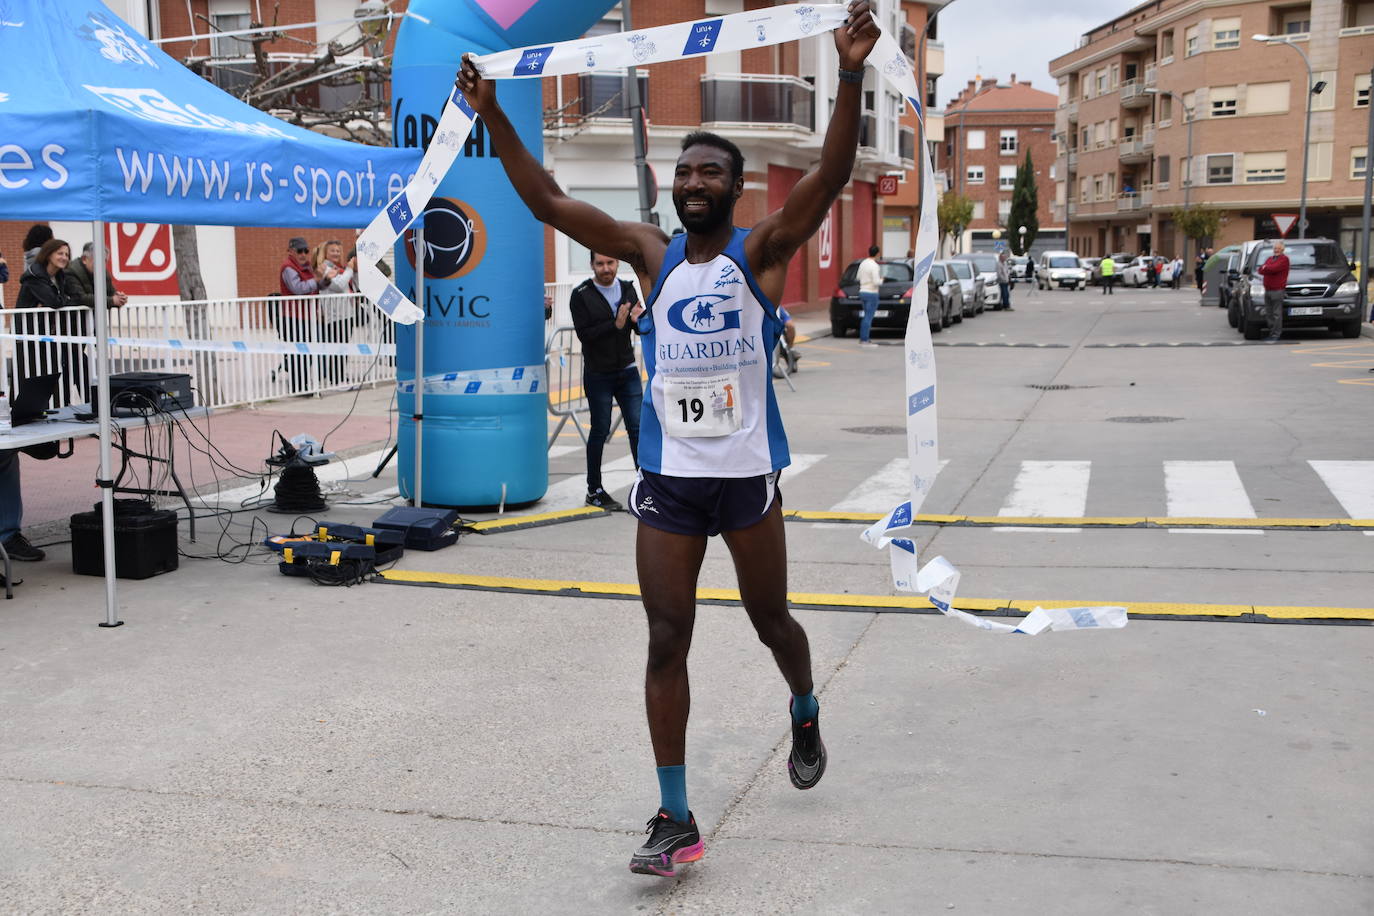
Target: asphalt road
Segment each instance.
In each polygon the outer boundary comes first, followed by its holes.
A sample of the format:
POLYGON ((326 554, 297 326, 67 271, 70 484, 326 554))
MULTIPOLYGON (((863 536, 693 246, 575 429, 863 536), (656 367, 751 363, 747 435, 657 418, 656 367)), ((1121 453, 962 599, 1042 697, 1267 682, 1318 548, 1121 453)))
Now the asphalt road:
MULTIPOLYGON (((824 782, 804 794, 787 784, 786 688, 727 592, 699 606, 692 662, 693 714, 688 737, 689 799, 704 833, 707 855, 672 882, 630 875, 625 866, 658 799, 640 697, 645 623, 633 590, 633 520, 619 514, 467 538, 442 552, 409 552, 398 566, 414 582, 329 589, 279 575, 261 556, 240 565, 185 558, 176 574, 121 585, 123 627, 100 630, 102 583, 66 573, 67 547, 56 544, 0 615, 0 911, 32 913, 215 912, 234 913, 1058 913, 1365 914, 1374 909, 1372 626, 1139 617, 1122 630, 1004 638, 934 615, 879 613, 864 603, 892 597, 886 556, 860 543, 857 524, 787 523, 792 590, 852 597, 852 607, 796 611, 809 634, 830 762, 824 782)), ((1374 607, 1374 541, 1360 530, 1264 530, 1266 518, 1371 519, 1371 341, 1308 336, 1279 346, 1239 345, 1219 309, 1197 307, 1194 293, 1134 291, 1016 295, 1014 312, 988 313, 938 335, 941 473, 923 511, 997 517, 1228 517, 1222 533, 1145 528, 924 527, 919 546, 960 566, 964 599, 1315 609, 1374 607)), ((902 349, 820 337, 806 343, 794 390, 778 390, 796 463, 782 478, 786 508, 878 513, 902 495, 902 349)), ((580 440, 566 434, 553 449, 551 496, 530 514, 581 503, 580 440)), ((734 569, 721 544, 711 543, 700 585, 732 589, 734 569)), ((623 436, 607 449, 611 485, 622 495, 630 474, 623 436)), ((386 500, 395 469, 349 485, 359 501, 386 500)), ((329 519, 366 524, 380 510, 337 499, 329 519)), ((268 515, 253 536, 289 523, 268 515)))

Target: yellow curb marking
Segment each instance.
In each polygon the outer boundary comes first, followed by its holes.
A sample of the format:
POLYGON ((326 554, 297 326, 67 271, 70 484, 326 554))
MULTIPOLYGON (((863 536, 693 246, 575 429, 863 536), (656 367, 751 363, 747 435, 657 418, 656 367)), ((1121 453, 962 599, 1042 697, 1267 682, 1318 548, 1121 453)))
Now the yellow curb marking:
MULTIPOLYGON (((987 599, 957 598, 954 605, 958 610, 991 611, 1007 608, 1028 613, 1036 607, 1052 608, 1106 605, 1123 606, 1133 615, 1239 617, 1249 614, 1263 615, 1276 619, 1333 619, 1374 620, 1374 608, 1275 606, 1228 604, 987 599)), ((394 569, 378 575, 387 581, 418 584, 449 585, 492 591, 513 590, 548 593, 575 592, 586 597, 639 597, 640 591, 636 584, 571 580, 552 580, 399 570, 394 569)), ((789 592, 788 599, 796 607, 845 607, 879 609, 934 609, 926 597, 917 595, 875 595, 789 592)), ((696 593, 699 600, 741 602, 738 589, 699 587, 696 593)))

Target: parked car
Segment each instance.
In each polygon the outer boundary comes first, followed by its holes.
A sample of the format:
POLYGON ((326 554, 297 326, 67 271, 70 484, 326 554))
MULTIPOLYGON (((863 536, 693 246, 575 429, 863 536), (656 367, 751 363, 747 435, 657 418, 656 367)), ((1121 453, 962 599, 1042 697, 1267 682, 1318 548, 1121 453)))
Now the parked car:
POLYGON ((1073 251, 1045 251, 1041 256, 1037 272, 1037 281, 1039 288, 1046 290, 1055 287, 1082 290, 1086 287, 1091 273, 1073 251))
POLYGON ((962 259, 952 259, 944 262, 950 271, 959 282, 962 290, 962 307, 954 321, 960 322, 964 316, 972 317, 983 312, 985 308, 985 285, 981 275, 975 272, 975 267, 970 261, 962 259))
POLYGON ((1243 272, 1247 259, 1254 249, 1264 243, 1260 240, 1251 240, 1238 245, 1225 246, 1213 256, 1224 259, 1218 292, 1219 306, 1227 311, 1228 325, 1239 330, 1240 320, 1241 287, 1249 283, 1243 272))
POLYGON ((1102 286, 1101 263, 1102 259, 1093 257, 1080 259, 1084 267, 1089 273, 1089 284, 1095 286, 1102 286))
MULTIPOLYGON (((878 306, 873 323, 873 328, 904 329, 908 321, 910 300, 907 295, 913 285, 913 268, 910 261, 903 259, 879 259, 882 276, 878 306)), ((831 298, 830 313, 832 335, 837 338, 845 337, 850 328, 858 330, 864 312, 858 293, 857 271, 860 261, 856 260, 847 266, 831 298)))
POLYGON ((958 320, 962 322, 963 296, 961 283, 944 261, 937 261, 932 264, 928 277, 928 315, 931 331, 936 332, 958 320))
POLYGON ((1121 276, 1120 283, 1125 286, 1132 286, 1139 288, 1149 284, 1149 266, 1153 261, 1157 274, 1169 260, 1161 256, 1143 256, 1132 259, 1124 269, 1118 269, 1121 276))
MULTIPOLYGON (((1334 240, 1310 239, 1286 241, 1286 253, 1291 263, 1285 292, 1283 325, 1285 329, 1320 326, 1339 331, 1348 339, 1360 336, 1362 320, 1360 309, 1358 284, 1352 272, 1352 265, 1334 240)), ((1273 253, 1273 240, 1264 240, 1250 250, 1241 271, 1245 282, 1237 284, 1233 298, 1237 305, 1239 327, 1246 340, 1258 340, 1266 329, 1263 286, 1259 268, 1273 253)))
POLYGON ((1011 267, 1011 282, 1013 286, 1019 283, 1027 282, 1031 279, 1027 276, 1027 266, 1030 262, 1030 258, 1024 255, 1020 256, 1012 255, 1009 259, 1011 267))
POLYGON ((963 260, 972 264, 983 284, 981 304, 977 310, 980 314, 986 306, 992 306, 995 310, 1001 308, 1001 293, 997 278, 997 255, 985 252, 972 252, 953 256, 952 260, 963 260))

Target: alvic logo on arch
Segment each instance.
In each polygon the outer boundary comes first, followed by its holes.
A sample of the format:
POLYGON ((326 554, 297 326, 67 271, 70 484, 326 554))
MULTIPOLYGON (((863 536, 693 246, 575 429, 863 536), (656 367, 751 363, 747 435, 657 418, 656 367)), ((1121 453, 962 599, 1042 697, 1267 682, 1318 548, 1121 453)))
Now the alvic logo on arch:
POLYGON ((667 309, 666 316, 670 325, 681 332, 697 335, 707 335, 730 329, 741 328, 740 307, 721 311, 720 306, 732 300, 733 296, 718 294, 702 294, 688 297, 675 302, 667 309), (690 313, 683 316, 691 306, 690 313))

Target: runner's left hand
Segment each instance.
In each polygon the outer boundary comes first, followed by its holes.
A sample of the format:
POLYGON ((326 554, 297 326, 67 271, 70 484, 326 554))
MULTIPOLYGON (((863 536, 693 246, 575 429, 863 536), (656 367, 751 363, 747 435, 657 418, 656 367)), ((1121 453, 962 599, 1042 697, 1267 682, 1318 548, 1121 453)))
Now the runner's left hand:
POLYGON ((875 20, 868 0, 854 0, 848 6, 848 21, 834 31, 835 46, 839 55, 839 68, 849 70, 861 70, 881 33, 880 29, 875 20))

